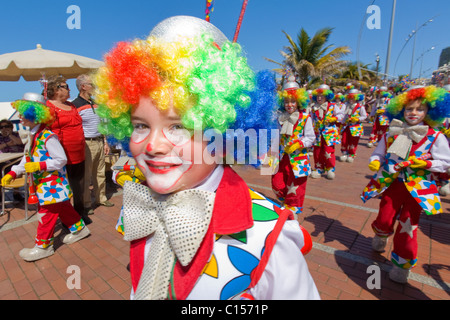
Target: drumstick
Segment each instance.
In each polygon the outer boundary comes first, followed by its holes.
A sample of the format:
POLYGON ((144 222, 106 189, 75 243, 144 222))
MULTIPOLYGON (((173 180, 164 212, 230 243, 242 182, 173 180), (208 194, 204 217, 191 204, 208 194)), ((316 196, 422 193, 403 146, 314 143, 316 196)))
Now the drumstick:
MULTIPOLYGON (((412 160, 405 160, 407 161, 400 162, 394 165, 394 170, 398 171, 408 166, 409 166, 415 162, 412 160)), ((418 160, 426 160, 430 158, 431 158, 431 154, 429 153, 426 154, 420 157, 416 158, 418 160)))
POLYGON ((113 170, 126 171, 135 170, 136 168, 136 166, 132 165, 124 165, 122 166, 113 166, 112 168, 113 170))
MULTIPOLYGON (((28 204, 35 204, 39 203, 39 200, 37 196, 36 196, 34 183, 32 173, 27 173, 26 175, 28 184, 29 186, 29 193, 28 204)), ((26 161, 27 163, 31 162, 31 159, 28 152, 26 152, 25 157, 26 157, 26 161)))

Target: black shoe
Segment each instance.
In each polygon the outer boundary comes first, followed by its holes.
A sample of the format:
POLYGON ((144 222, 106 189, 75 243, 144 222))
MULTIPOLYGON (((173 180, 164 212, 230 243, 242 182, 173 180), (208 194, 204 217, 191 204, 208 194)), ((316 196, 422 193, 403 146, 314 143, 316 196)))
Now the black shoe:
POLYGON ((84 215, 83 213, 82 218, 84 222, 86 226, 87 225, 88 225, 92 223, 92 220, 87 216, 89 215, 84 215))

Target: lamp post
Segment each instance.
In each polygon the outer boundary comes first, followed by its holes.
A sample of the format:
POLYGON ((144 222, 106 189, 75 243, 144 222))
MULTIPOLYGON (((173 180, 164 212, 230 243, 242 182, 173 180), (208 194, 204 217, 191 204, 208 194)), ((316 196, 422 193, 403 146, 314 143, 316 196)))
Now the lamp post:
MULTIPOLYGON (((394 66, 394 73, 395 75, 396 67, 396 66, 401 54, 409 41, 410 40, 414 37, 421 28, 434 21, 434 19, 438 16, 434 16, 426 21, 419 27, 418 28, 416 23, 416 29, 411 31, 411 32, 405 40, 405 42, 399 53, 394 66)), ((411 64, 410 74, 410 78, 412 78, 412 66, 411 64)), ((413 55, 412 60, 413 62, 415 48, 413 50, 413 55)))
POLYGON ((416 34, 417 32, 418 30, 417 24, 418 25, 416 22, 416 28, 415 30, 412 31, 414 34, 414 40, 412 52, 411 63, 410 71, 409 75, 410 73, 410 77, 412 80, 413 65, 415 50, 416 42, 417 38, 416 34), (417 30, 417 31, 414 31, 416 30, 417 30))
MULTIPOLYGON (((361 69, 360 63, 361 64, 359 56, 360 43, 363 30, 363 29, 365 25, 367 14, 367 10, 365 13, 361 24, 359 33, 357 41, 356 56, 357 66, 359 78, 360 79, 362 78, 361 69)), ((375 1, 376 0, 373 0, 370 6, 369 7, 373 5, 375 1)))
POLYGON ((420 79, 422 74, 423 60, 424 55, 429 52, 435 49, 436 47, 437 46, 432 46, 432 47, 422 53, 416 61, 416 63, 420 60, 421 60, 421 64, 420 68, 419 79, 420 79))
POLYGON ((376 53, 376 84, 378 84, 379 66, 380 60, 379 54, 377 53, 376 53))
POLYGON ((390 60, 392 41, 393 31, 395 14, 396 4, 396 0, 393 0, 392 14, 391 18, 390 31, 388 43, 388 48, 386 61, 385 72, 385 79, 386 79, 389 69, 390 60))

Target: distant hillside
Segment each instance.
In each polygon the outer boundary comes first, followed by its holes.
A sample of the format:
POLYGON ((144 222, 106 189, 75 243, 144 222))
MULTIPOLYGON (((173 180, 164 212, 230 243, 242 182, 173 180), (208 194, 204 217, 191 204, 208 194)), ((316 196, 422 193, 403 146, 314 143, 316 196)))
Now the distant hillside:
POLYGON ((441 51, 439 62, 439 67, 444 66, 442 65, 446 64, 450 63, 450 47, 447 47, 441 51))

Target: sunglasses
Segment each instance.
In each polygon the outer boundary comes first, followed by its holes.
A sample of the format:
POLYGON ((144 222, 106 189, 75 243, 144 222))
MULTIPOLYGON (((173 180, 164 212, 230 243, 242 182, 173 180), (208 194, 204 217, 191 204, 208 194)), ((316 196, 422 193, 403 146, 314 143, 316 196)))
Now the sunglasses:
POLYGON ((61 88, 63 88, 67 90, 69 89, 69 85, 67 84, 63 85, 59 85, 56 87, 61 88))

